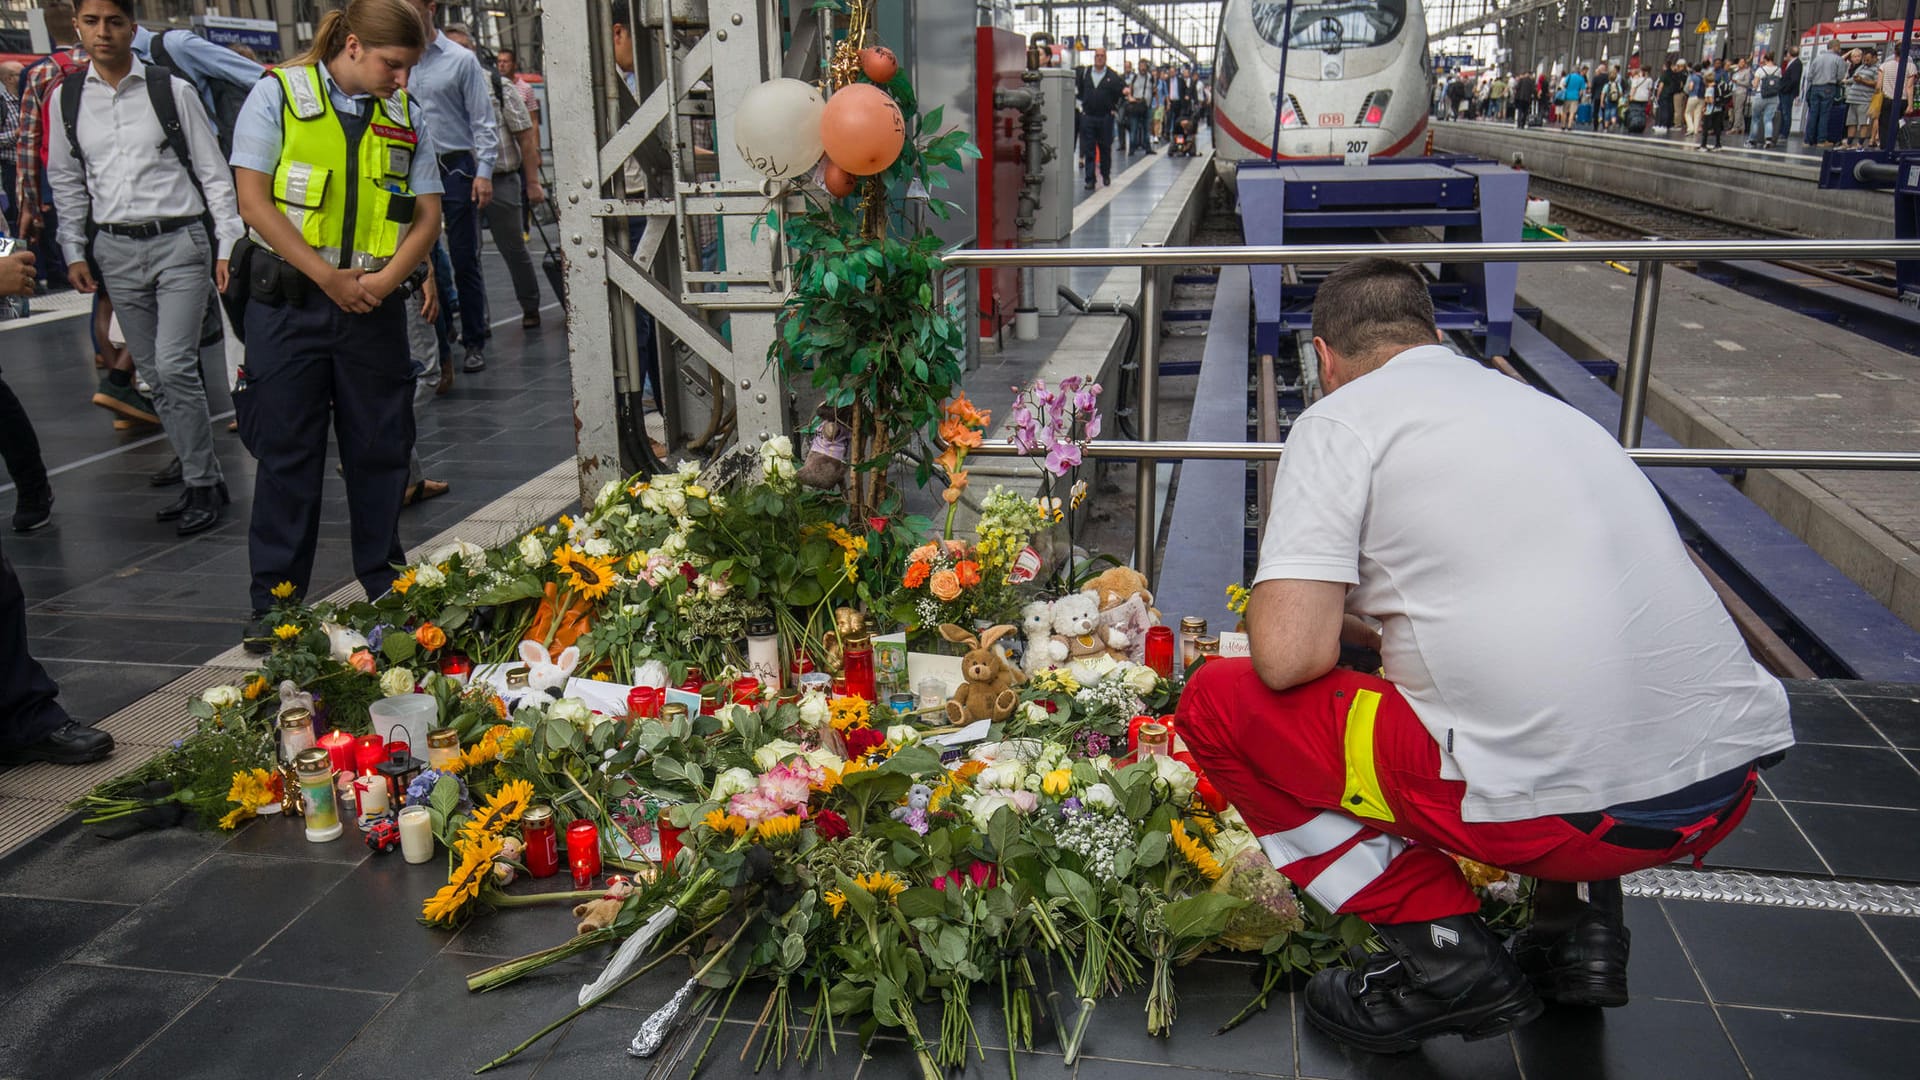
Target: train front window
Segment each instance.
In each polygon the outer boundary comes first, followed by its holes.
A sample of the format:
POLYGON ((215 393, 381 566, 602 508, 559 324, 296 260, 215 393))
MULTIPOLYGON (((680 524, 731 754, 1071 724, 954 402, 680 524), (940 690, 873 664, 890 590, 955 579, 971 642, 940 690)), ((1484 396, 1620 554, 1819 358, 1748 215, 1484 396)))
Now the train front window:
POLYGON ((1292 7, 1290 39, 1287 33, 1287 3, 1271 0, 1258 0, 1252 6, 1252 19, 1257 32, 1271 45, 1335 52, 1343 49, 1377 47, 1392 41, 1402 31, 1406 18, 1406 0, 1331 0, 1327 2, 1295 2, 1292 7))

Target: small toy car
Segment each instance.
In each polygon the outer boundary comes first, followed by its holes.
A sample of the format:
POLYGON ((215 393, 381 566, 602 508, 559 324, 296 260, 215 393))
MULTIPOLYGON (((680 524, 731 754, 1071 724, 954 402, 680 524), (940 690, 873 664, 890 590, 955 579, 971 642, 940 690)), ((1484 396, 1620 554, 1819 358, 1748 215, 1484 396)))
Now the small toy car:
POLYGON ((376 853, 389 853, 400 845, 400 835, 395 818, 390 814, 383 813, 372 817, 363 825, 364 839, 368 847, 376 853))

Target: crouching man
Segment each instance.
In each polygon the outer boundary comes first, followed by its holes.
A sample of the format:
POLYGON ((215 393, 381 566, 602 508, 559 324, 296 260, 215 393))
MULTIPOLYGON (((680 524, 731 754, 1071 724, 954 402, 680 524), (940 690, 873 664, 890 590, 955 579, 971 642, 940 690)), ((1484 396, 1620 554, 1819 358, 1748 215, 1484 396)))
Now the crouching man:
POLYGON ((1756 769, 1793 744, 1784 689, 1751 658, 1729 617, 1689 558, 1656 491, 1604 429, 1568 406, 1440 346, 1424 280, 1405 264, 1371 258, 1347 265, 1325 280, 1313 308, 1314 344, 1326 395, 1295 422, 1282 460, 1247 617, 1252 659, 1210 662, 1188 683, 1177 729, 1212 781, 1242 812, 1274 864, 1326 908, 1367 919, 1388 949, 1358 968, 1320 971, 1306 989, 1307 1016, 1329 1034, 1367 1050, 1401 1052, 1442 1033, 1484 1038, 1535 1018, 1547 1002, 1624 1005, 1628 936, 1618 911, 1618 876, 1707 851, 1739 824, 1753 794, 1756 769), (1508 952, 1476 914, 1479 905, 1451 854, 1541 879, 1535 923, 1508 952), (1379 648, 1385 679, 1334 668, 1342 642, 1379 648))

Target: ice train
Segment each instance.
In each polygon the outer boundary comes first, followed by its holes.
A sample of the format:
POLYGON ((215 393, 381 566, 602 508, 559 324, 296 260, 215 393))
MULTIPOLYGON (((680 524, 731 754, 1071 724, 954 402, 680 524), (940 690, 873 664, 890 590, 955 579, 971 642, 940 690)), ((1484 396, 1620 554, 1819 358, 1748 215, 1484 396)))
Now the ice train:
POLYGON ((1214 72, 1215 145, 1218 168, 1231 184, 1238 161, 1249 160, 1401 156, 1422 152, 1431 90, 1427 30, 1421 0, 1225 0, 1214 72), (1280 95, 1280 71, 1284 50, 1286 67, 1284 102, 1280 95))

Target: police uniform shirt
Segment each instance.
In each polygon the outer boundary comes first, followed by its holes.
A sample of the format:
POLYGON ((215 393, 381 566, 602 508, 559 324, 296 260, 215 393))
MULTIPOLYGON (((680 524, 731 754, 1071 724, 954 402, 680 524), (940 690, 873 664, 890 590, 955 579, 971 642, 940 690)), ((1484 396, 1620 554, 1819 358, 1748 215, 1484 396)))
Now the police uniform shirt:
MULTIPOLYGON (((267 78, 256 83, 237 119, 230 162, 232 166, 273 175, 280 159, 286 110, 283 88, 279 78, 267 78)), ((444 192, 437 161, 431 153, 417 152, 412 157, 408 172, 408 186, 413 195, 438 195, 444 192)), ((324 63, 317 67, 333 108, 339 112, 359 116, 377 101, 372 94, 349 95, 338 87, 324 63)), ((409 94, 412 124, 421 147, 429 146, 426 116, 409 94)))
POLYGON ((410 98, 419 103, 431 123, 432 139, 423 136, 420 145, 432 157, 469 150, 475 157, 475 177, 491 179, 498 157, 500 134, 494 122, 490 81, 473 53, 437 33, 411 71, 408 90, 410 98))

